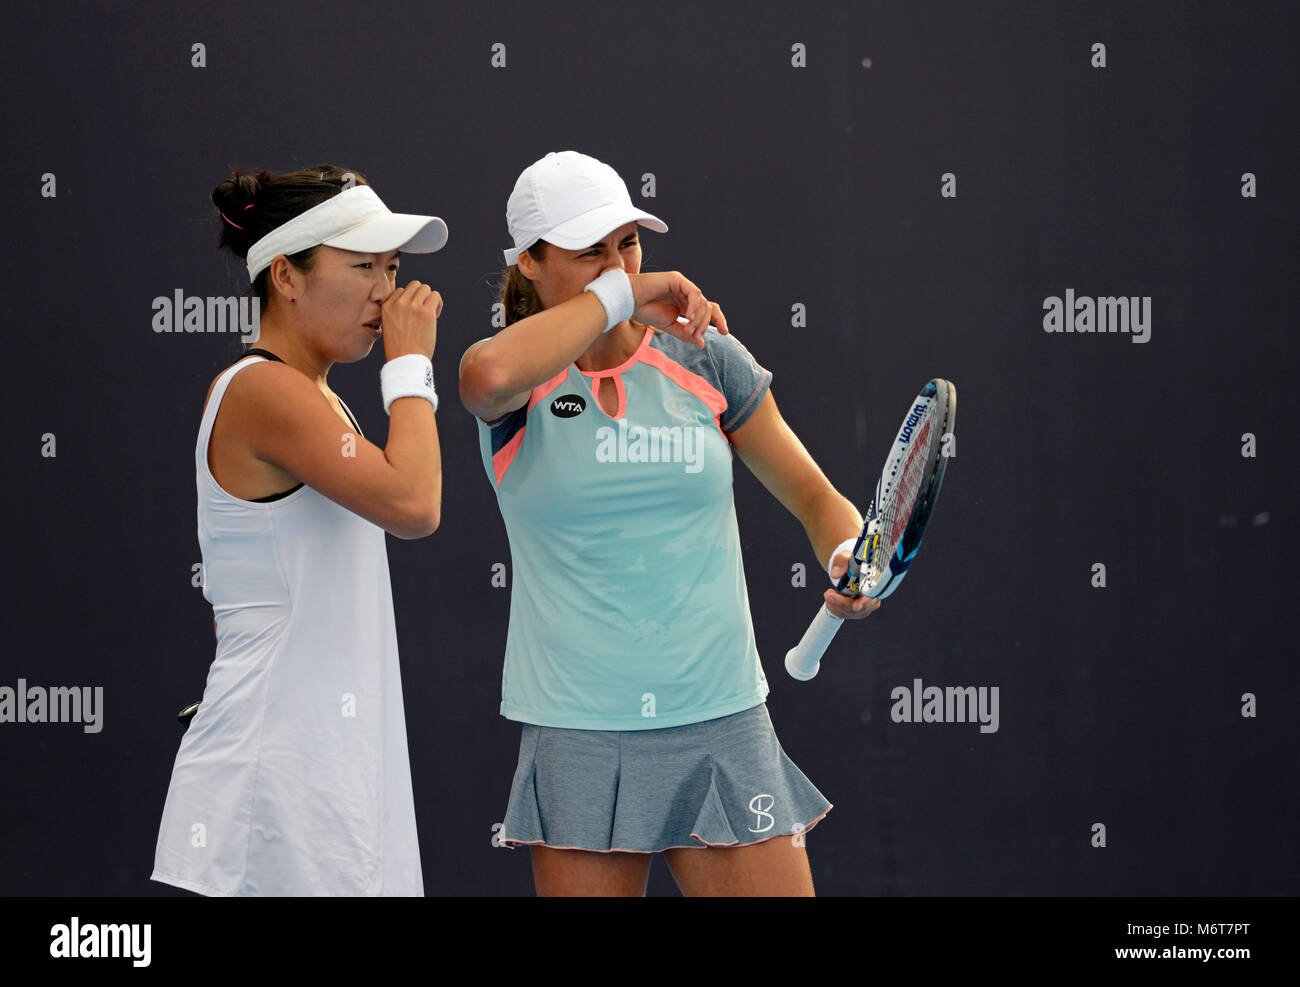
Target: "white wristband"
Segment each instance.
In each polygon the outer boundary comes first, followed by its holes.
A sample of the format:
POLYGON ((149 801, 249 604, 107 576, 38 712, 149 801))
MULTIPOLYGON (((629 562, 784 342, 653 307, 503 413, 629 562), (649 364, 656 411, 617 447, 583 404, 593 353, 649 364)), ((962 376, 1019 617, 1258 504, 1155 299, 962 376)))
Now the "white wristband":
MULTIPOLYGON (((844 551, 852 552, 858 540, 857 536, 846 540, 834 549, 826 568, 829 576, 831 567, 836 556, 844 551)), ((838 581, 835 577, 830 577, 833 584, 838 581)))
POLYGON ((600 301, 606 312, 607 322, 603 332, 608 332, 615 326, 631 318, 635 310, 635 300, 628 275, 622 269, 612 269, 604 273, 585 286, 584 291, 592 292, 600 301))
POLYGON ((412 396, 425 398, 430 401, 435 412, 439 403, 434 385, 432 364, 429 358, 416 354, 408 354, 386 362, 381 369, 381 391, 386 414, 390 414, 391 404, 398 398, 412 396))

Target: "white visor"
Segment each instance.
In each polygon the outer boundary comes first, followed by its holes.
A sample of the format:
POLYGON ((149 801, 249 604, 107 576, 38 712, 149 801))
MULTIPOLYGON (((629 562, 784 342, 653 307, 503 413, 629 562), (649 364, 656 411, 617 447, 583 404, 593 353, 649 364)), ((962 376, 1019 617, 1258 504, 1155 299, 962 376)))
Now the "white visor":
POLYGON ((382 253, 397 249, 415 253, 429 253, 441 249, 447 241, 448 229, 440 217, 392 213, 368 185, 356 185, 309 209, 273 230, 252 244, 246 256, 250 282, 279 255, 291 255, 314 246, 323 245, 364 253, 382 253))

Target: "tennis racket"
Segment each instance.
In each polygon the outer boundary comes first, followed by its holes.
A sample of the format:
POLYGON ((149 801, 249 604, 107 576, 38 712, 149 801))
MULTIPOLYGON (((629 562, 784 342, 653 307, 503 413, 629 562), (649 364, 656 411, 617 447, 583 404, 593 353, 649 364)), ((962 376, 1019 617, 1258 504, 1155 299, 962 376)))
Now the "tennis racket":
MULTIPOLYGON (((840 594, 883 599, 896 590, 915 558, 938 497, 948 458, 941 453, 945 436, 951 433, 955 422, 956 389, 950 382, 937 378, 928 382, 910 406, 888 455, 862 528, 846 570, 835 587, 840 594)), ((833 614, 823 605, 800 641, 786 656, 785 667, 792 677, 805 682, 817 674, 821 659, 844 619, 833 614)))

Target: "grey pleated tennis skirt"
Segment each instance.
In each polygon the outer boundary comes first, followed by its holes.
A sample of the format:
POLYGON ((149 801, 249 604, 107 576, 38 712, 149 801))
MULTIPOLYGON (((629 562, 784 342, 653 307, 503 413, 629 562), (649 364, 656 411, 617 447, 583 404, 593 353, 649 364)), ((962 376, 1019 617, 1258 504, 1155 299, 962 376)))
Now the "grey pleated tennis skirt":
POLYGON ((733 847, 810 830, 833 807, 782 750, 764 703, 750 709, 716 719, 669 728, 628 731, 565 729, 523 724, 519 757, 504 821, 496 842, 502 846, 543 845, 558 848, 651 853, 678 847, 733 847))

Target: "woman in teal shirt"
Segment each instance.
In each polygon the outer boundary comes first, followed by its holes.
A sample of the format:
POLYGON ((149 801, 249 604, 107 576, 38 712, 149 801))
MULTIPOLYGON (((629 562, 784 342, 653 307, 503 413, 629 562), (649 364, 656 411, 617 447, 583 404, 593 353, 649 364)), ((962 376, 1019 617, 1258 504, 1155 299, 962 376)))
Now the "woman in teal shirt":
MULTIPOLYGON (((501 844, 531 846, 538 894, 644 894, 650 854, 661 851, 685 894, 813 894, 803 836, 832 806, 782 751, 763 703, 769 690, 754 642, 731 488, 733 450, 804 525, 816 552, 839 574, 863 522, 853 505, 835 491, 778 413, 769 389, 771 376, 729 332, 721 309, 679 272, 641 274, 638 226, 666 232, 662 220, 635 208, 613 168, 570 150, 547 155, 520 175, 506 212, 515 246, 506 252, 506 329, 468 348, 461 366, 461 400, 478 418, 483 461, 509 533, 514 570, 501 713, 525 724, 501 844)), ((829 608, 845 617, 865 617, 879 602, 826 592, 829 608)))

